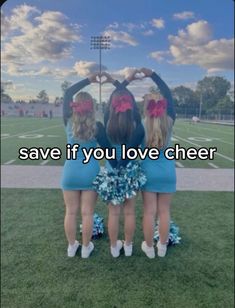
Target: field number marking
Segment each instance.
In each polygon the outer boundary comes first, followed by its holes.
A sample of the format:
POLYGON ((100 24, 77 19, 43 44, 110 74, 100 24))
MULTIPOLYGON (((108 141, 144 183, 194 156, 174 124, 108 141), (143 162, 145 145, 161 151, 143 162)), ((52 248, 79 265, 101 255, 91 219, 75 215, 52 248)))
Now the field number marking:
MULTIPOLYGON (((186 139, 182 138, 178 136, 176 136, 178 139, 191 144, 198 147, 202 147, 202 145, 194 143, 194 142, 189 141, 186 139)), ((227 160, 234 162, 234 161, 235 160, 230 157, 224 155, 220 153, 216 152, 215 155, 217 155, 226 159, 227 160)))
POLYGON ((40 129, 29 131, 20 133, 13 135, 7 136, 2 138, 2 140, 8 139, 14 137, 18 137, 22 135, 25 135, 41 131, 46 130, 57 127, 62 127, 62 125, 55 125, 53 126, 45 127, 40 129))
POLYGON ((214 138, 210 139, 212 138, 198 137, 188 137, 187 139, 189 140, 203 142, 209 142, 207 141, 211 142, 213 139, 214 138))

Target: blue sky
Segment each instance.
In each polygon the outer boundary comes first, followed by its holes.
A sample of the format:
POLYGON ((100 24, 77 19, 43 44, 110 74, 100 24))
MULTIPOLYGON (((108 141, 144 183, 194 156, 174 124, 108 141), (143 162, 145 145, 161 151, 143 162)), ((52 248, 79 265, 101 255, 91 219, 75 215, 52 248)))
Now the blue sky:
MULTIPOLYGON (((102 0, 98 1, 84 0, 27 0, 23 1, 15 0, 9 0, 1 7, 2 21, 2 82, 7 93, 16 99, 26 99, 35 98, 40 90, 46 90, 52 102, 56 96, 61 96, 61 83, 65 80, 73 82, 84 78, 92 72, 97 70, 98 52, 90 49, 90 36, 95 35, 106 34, 111 36, 112 42, 112 47, 109 51, 103 52, 103 64, 106 70, 122 81, 133 68, 148 67, 158 72, 171 88, 182 84, 193 88, 198 81, 208 75, 216 75, 223 76, 233 83, 233 32, 234 4, 232 0, 217 1, 207 0, 164 0, 126 1, 102 0)), ((142 96, 152 84, 150 80, 138 81, 129 86, 137 97, 142 96)), ((107 97, 112 89, 109 84, 103 87, 103 98, 107 97)), ((97 85, 89 88, 93 95, 98 95, 97 85)))

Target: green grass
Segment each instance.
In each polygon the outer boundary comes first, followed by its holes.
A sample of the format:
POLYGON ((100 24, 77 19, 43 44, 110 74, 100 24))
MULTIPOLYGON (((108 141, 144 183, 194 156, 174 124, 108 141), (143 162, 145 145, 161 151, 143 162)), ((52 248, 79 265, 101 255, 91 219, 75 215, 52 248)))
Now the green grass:
MULTIPOLYGON (((95 241, 95 250, 92 256, 87 260, 82 260, 79 255, 72 259, 66 257, 66 242, 63 229, 63 219, 64 211, 61 190, 2 189, 2 290, 1 299, 3 308, 26 308, 30 307, 57 308, 89 307, 100 308, 128 308, 161 307, 172 308, 192 308, 201 307, 210 308, 233 307, 233 193, 209 192, 179 192, 174 196, 172 210, 172 217, 179 226, 182 239, 182 244, 169 248, 166 258, 161 259, 157 258, 153 260, 147 259, 141 251, 140 247, 143 236, 141 229, 141 199, 137 200, 137 227, 134 243, 134 256, 128 259, 122 255, 117 259, 113 259, 109 253, 109 245, 107 235, 100 239, 95 241)), ((103 203, 99 202, 95 211, 107 218, 107 210, 103 203)))
MULTIPOLYGON (((22 161, 18 159, 18 152, 21 147, 44 147, 59 147, 63 154, 61 160, 57 161, 49 160, 48 165, 63 165, 65 156, 66 140, 62 119, 55 119, 50 120, 46 118, 2 118, 1 125, 1 132, 2 136, 1 140, 2 144, 1 151, 1 163, 3 164, 15 159, 14 164, 40 165, 43 161, 42 160, 34 161, 30 160, 22 161), (21 138, 26 135, 27 138, 21 138)), ((217 147, 218 154, 213 161, 202 161, 198 159, 194 161, 189 160, 183 161, 179 161, 184 167, 195 168, 213 168, 207 163, 211 162, 220 168, 233 168, 234 150, 234 127, 229 127, 222 125, 199 123, 195 125, 181 120, 177 120, 174 129, 173 137, 177 140, 173 141, 180 144, 183 147, 187 148, 192 147, 200 148, 201 146, 209 148, 210 147, 217 147), (191 138, 197 138, 196 140, 192 140, 191 138), (190 144, 195 142, 196 146, 192 144, 190 144)))

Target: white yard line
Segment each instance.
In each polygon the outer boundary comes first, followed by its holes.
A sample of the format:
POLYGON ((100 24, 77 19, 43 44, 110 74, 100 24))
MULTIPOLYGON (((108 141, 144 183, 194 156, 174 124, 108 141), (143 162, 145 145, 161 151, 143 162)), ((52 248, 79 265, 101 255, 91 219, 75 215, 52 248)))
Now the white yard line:
POLYGON ((11 135, 4 138, 4 137, 0 140, 3 140, 8 139, 13 137, 17 137, 18 136, 32 133, 41 131, 46 130, 57 127, 61 127, 64 125, 55 125, 53 126, 46 127, 39 129, 30 131, 19 133, 15 135, 11 135))
POLYGON ((212 163, 209 163, 207 164, 216 169, 220 168, 218 166, 212 163))
MULTIPOLYGON (((177 138, 183 141, 198 147, 205 147, 199 144, 197 144, 193 142, 189 141, 186 139, 182 138, 178 136, 174 136, 177 138)), ((231 158, 220 153, 216 152, 215 151, 215 155, 217 155, 226 159, 227 160, 234 162, 234 159, 231 158)))
MULTIPOLYGON (((208 138, 214 140, 218 140, 220 142, 230 145, 234 146, 234 143, 231 143, 221 140, 221 138, 213 137, 205 135, 198 135, 202 133, 199 132, 199 134, 196 133, 198 132, 192 132, 194 131, 187 130, 187 133, 188 131, 191 135, 191 133, 197 137, 208 138)), ((173 128, 176 129, 177 131, 177 129, 185 132, 185 129, 181 128, 175 128, 177 127, 173 128)))
POLYGON ((177 161, 175 163, 177 167, 184 168, 184 165, 181 163, 177 161))
POLYGON ((40 163, 41 166, 46 165, 49 161, 50 160, 46 160, 40 163))
POLYGON ((16 161, 16 159, 15 159, 8 161, 5 163, 3 164, 5 165, 9 165, 16 161))
MULTIPOLYGON (((194 127, 200 130, 201 129, 207 130, 215 132, 229 135, 233 135, 235 133, 231 132, 225 132, 221 131, 218 129, 207 128, 205 127, 200 126, 200 124, 195 124, 194 127)), ((180 123, 179 124, 180 126, 180 123)))

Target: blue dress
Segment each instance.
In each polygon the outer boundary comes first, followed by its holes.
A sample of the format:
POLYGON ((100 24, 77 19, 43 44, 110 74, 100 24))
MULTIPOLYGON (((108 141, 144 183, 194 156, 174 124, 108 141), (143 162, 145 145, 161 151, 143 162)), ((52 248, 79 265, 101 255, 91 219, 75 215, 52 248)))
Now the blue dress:
POLYGON ((77 153, 77 160, 70 160, 66 159, 63 170, 62 174, 61 183, 61 188, 64 190, 93 190, 92 185, 93 181, 99 172, 100 168, 99 163, 92 155, 88 163, 84 164, 83 161, 85 157, 83 153, 82 148, 86 148, 88 152, 90 148, 97 148, 97 142, 95 139, 87 141, 79 140, 73 136, 71 127, 71 123, 69 120, 66 126, 67 143, 72 145, 74 144, 78 144, 80 145, 79 149, 77 153))
MULTIPOLYGON (((175 160, 168 160, 164 155, 164 150, 170 145, 161 150, 159 156, 157 160, 153 160, 147 157, 142 161, 141 165, 144 172, 146 176, 147 180, 145 184, 141 190, 143 191, 161 193, 174 193, 176 190, 176 179, 175 160)), ((142 145, 142 149, 146 147, 144 143, 142 145)))

